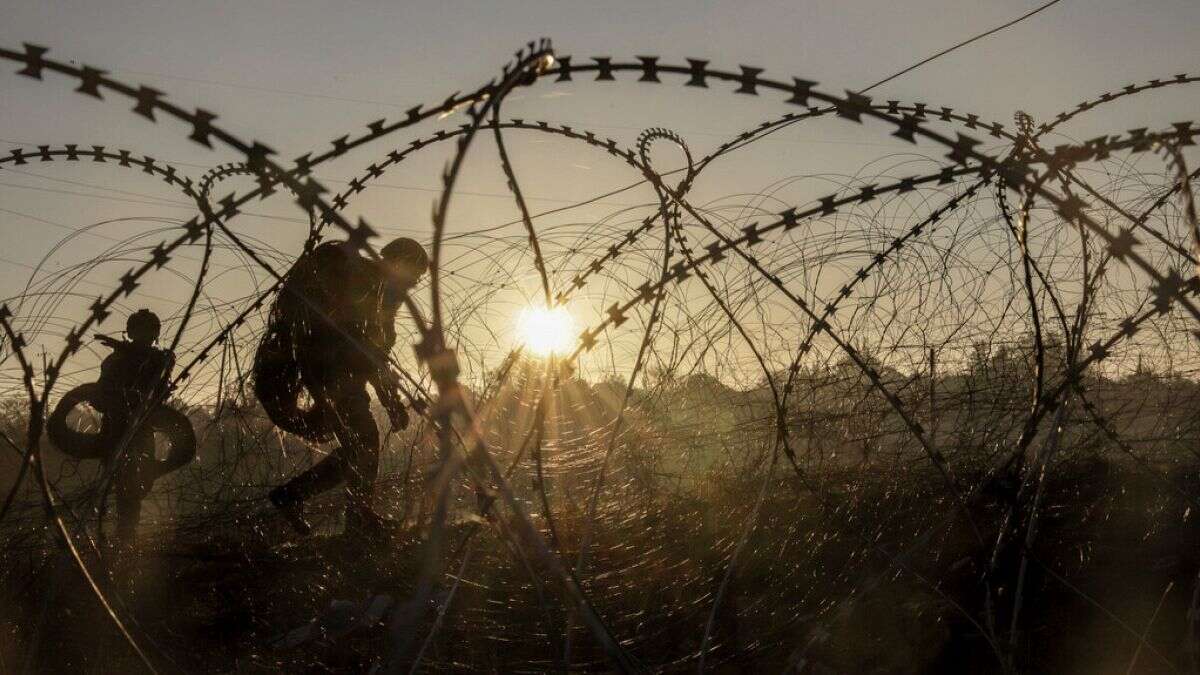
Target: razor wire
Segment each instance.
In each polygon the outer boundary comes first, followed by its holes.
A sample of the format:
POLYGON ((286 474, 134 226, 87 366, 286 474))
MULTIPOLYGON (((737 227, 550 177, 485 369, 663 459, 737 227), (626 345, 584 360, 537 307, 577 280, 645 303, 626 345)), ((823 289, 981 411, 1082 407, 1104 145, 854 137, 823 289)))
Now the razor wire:
MULTIPOLYGON (((544 42, 530 43, 488 84, 340 137, 284 166, 266 144, 232 136, 208 110, 182 108, 155 89, 118 83, 100 69, 54 61, 42 46, 0 51, 28 79, 66 79, 85 97, 123 99, 150 122, 168 123, 196 144, 242 155, 195 178, 146 154, 75 144, 14 148, 0 167, 86 162, 146 174, 170 185, 196 204, 197 216, 169 224, 163 241, 123 240, 84 265, 35 278, 0 311, 7 387, 25 402, 24 446, 0 513, 0 526, 19 532, 50 522, 105 614, 148 670, 178 666, 182 655, 139 619, 136 598, 107 576, 101 536, 107 475, 88 480, 68 461, 49 474, 41 435, 48 406, 63 387, 90 372, 68 370, 93 331, 181 260, 199 264, 170 343, 186 357, 170 384, 173 400, 191 412, 218 468, 191 467, 172 482, 176 536, 202 542, 215 523, 249 541, 266 542, 259 489, 321 450, 273 429, 246 392, 253 343, 293 256, 233 227, 248 205, 285 190, 302 210, 301 253, 331 233, 374 260, 377 230, 346 215, 352 199, 403 161, 452 140, 431 219, 432 276, 427 300, 405 297, 417 368, 399 364, 421 429, 388 441, 406 449, 408 468, 391 467, 380 480, 381 495, 409 512, 423 499, 433 507, 407 555, 420 563, 408 583, 381 573, 372 589, 401 596, 372 662, 384 671, 453 666, 444 645, 485 631, 513 648, 511 667, 633 670, 708 666, 726 660, 762 657, 800 669, 829 657, 840 620, 900 569, 983 636, 1002 670, 1018 671, 1030 565, 1071 586, 1035 548, 1054 466, 1101 438, 1191 504, 1196 494, 1155 467, 1128 437, 1143 415, 1124 411, 1115 379, 1093 373, 1110 359, 1148 358, 1194 378, 1200 238, 1187 155, 1200 129, 1184 122, 1042 149, 1038 139, 1099 106, 1198 78, 1182 75, 1104 94, 1037 126, 1025 119, 1016 133, 953 108, 826 93, 808 79, 769 80, 758 67, 719 71, 700 59, 673 66, 652 57, 574 62, 544 42), (778 94, 794 111, 737 134, 696 160, 682 134, 650 127, 631 148, 571 125, 500 118, 503 99, 517 87, 583 85, 585 77, 709 89, 721 83, 740 95, 778 94), (829 120, 883 125, 894 138, 945 156, 921 158, 922 171, 836 178, 836 189, 790 201, 795 179, 760 194, 695 203, 690 196, 722 160, 792 126, 829 120), (585 146, 625 170, 654 196, 600 220, 541 227, 524 198, 519 134, 585 146), (595 311, 574 349, 541 365, 500 341, 492 327, 531 270, 545 308, 583 302, 595 311), (490 136, 524 236, 448 231, 449 213, 467 163, 490 136), (312 171, 335 159, 457 110, 468 123, 400 144, 330 199, 312 171), (926 557, 956 528, 979 587, 956 596, 934 581, 926 557), (934 387, 933 358, 957 364, 953 445, 917 385, 934 387), (97 269, 132 260, 134 265, 78 316, 65 313, 97 269), (208 295, 214 273, 255 279, 244 296, 219 303, 208 295), (682 175, 655 169, 649 147, 667 140, 686 156, 682 175), (843 445, 862 444, 858 468, 824 452, 834 429, 843 445), (764 551, 789 544, 804 548, 812 571, 764 551), (815 563, 843 540, 851 552, 840 570, 815 563), (248 192, 212 198, 215 190, 244 176, 256 182, 248 192), (468 591, 462 574, 485 567, 490 583, 468 591), (45 515, 31 507, 26 479, 32 469, 45 515), (769 581, 762 590, 735 581, 750 569, 769 581), (923 487, 897 487, 900 477, 877 474, 885 464, 923 487), (31 342, 57 351, 35 368, 31 342), (1160 161, 1156 175, 1129 171, 1133 162, 1160 161), (1002 378, 1003 387, 975 389, 972 379, 1002 378), (974 132, 986 133, 1001 149, 984 151, 974 132), (812 574, 828 576, 828 593, 813 588, 812 574), (752 639, 741 638, 738 622, 755 625, 752 639), (1086 426, 1070 419, 1075 406, 1087 413, 1086 426), (655 650, 668 635, 683 647, 655 650), (908 536, 880 537, 898 524, 908 536), (906 523, 913 512, 941 515, 906 523), (424 477, 410 476, 419 455, 424 477), (999 491, 1002 509, 985 506, 999 491), (663 585, 638 588, 641 576, 663 585), (689 539, 709 546, 690 553, 689 539)), ((1185 443, 1193 430, 1167 405, 1145 413, 1178 426, 1166 443, 1185 443)), ((22 536, 31 579, 47 559, 36 537, 22 536)), ((1181 663, 1117 620, 1152 655, 1174 668, 1181 663)), ((400 556, 385 549, 372 566, 400 556)), ((476 646, 467 662, 485 664, 476 646)))

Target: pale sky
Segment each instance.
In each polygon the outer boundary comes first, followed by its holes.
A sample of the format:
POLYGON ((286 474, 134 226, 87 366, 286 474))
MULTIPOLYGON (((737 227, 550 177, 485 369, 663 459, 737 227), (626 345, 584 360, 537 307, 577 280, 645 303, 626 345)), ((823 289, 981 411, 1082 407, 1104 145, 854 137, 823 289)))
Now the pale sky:
MULTIPOLYGON (((381 117, 395 118, 417 103, 431 104, 493 78, 515 50, 533 37, 551 37, 559 54, 623 57, 658 55, 673 63, 689 57, 709 59, 715 67, 759 66, 775 78, 806 77, 832 92, 861 88, 958 41, 1013 19, 1041 2, 960 0, 772 2, 392 2, 77 2, 0 0, 0 43, 14 49, 27 42, 50 47, 52 56, 98 67, 127 82, 153 85, 183 107, 211 110, 237 136, 262 140, 287 161, 381 117)), ((1014 110, 1024 109, 1041 121, 1083 100, 1130 83, 1200 71, 1200 1, 1066 0, 1022 23, 956 52, 871 92, 875 98, 947 105, 1010 125, 1014 110)), ((0 296, 19 296, 34 266, 70 231, 113 219, 140 219, 98 226, 99 237, 78 237, 48 257, 46 271, 87 259, 119 239, 163 226, 149 219, 185 219, 193 215, 176 191, 140 174, 58 164, 0 171, 0 296)), ((776 101, 628 82, 540 86, 516 93, 504 106, 505 116, 570 123, 631 144, 645 126, 666 126, 681 132, 699 154, 747 127, 789 111, 776 101)), ((126 103, 82 98, 61 78, 38 82, 14 75, 8 65, 0 76, 0 154, 20 144, 105 144, 159 157, 198 178, 207 168, 238 157, 199 148, 175 127, 154 126, 127 111, 126 103)), ((731 162, 703 198, 759 189, 780 178, 821 170, 848 173, 889 153, 913 151, 883 130, 824 126, 791 129, 770 145, 731 162)), ((587 147, 514 137, 512 152, 533 211, 538 211, 594 196, 638 179, 628 168, 587 147)), ((357 199, 348 213, 424 238, 446 147, 407 163, 357 199)), ((1133 105, 1114 105, 1062 129, 1078 139, 1140 126, 1155 128, 1197 116, 1199 98, 1194 87, 1150 93, 1133 105)), ((460 230, 507 222, 517 214, 486 148, 480 150, 481 168, 466 171, 452 219, 460 230)), ((317 170, 334 191, 390 150, 439 127, 428 123, 317 170)), ((289 253, 303 241, 304 223, 248 216, 234 228, 289 253)), ((150 305, 167 316, 175 308, 160 298, 186 298, 187 262, 178 260, 178 279, 162 274, 130 306, 150 305)), ((558 222, 597 222, 627 204, 648 202, 652 197, 647 191, 620 195, 558 222)), ((212 282, 213 303, 246 292, 248 278, 234 269, 212 282)), ((96 293, 133 263, 126 259, 90 272, 80 294, 96 293)), ((285 200, 276 199, 251 208, 257 214, 295 219, 301 213, 285 200)), ((53 314, 77 317, 80 299, 53 314)), ((231 181, 226 187, 244 192, 251 183, 231 181)))

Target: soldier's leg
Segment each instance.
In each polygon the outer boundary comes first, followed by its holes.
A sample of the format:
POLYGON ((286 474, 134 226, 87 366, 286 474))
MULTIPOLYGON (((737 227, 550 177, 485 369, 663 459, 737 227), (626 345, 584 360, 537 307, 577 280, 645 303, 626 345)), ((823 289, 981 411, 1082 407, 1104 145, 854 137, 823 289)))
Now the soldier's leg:
POLYGON ((114 489, 117 515, 116 538, 119 544, 125 547, 131 546, 136 539, 144 498, 149 494, 154 478, 152 474, 154 461, 154 440, 152 431, 147 427, 133 434, 118 466, 114 489))
POLYGON ((105 449, 105 462, 114 459, 118 454, 120 442, 124 436, 129 425, 132 414, 123 401, 102 401, 103 419, 97 440, 105 449))
POLYGON ((319 493, 330 489, 345 480, 350 503, 350 511, 356 513, 369 512, 378 462, 379 445, 378 430, 371 414, 365 381, 354 377, 349 377, 319 390, 319 397, 331 405, 334 434, 339 444, 327 457, 288 483, 272 491, 269 496, 274 505, 282 508, 294 528, 306 535, 311 529, 297 508, 299 503, 319 493))
MULTIPOLYGON (((282 486, 271 491, 270 498, 277 506, 286 507, 301 503, 340 484, 345 478, 347 467, 345 452, 341 447, 336 447, 323 459, 282 486)), ((329 388, 325 381, 332 378, 327 374, 327 365, 319 359, 316 364, 311 364, 301 370, 305 385, 319 404, 328 406, 336 413, 334 402, 336 391, 329 388)), ((342 439, 338 437, 339 443, 344 446, 342 439)), ((335 423, 335 430, 339 427, 335 423)))
POLYGON ((131 545, 135 540, 140 519, 143 494, 135 479, 124 476, 118 478, 115 490, 117 518, 116 535, 117 542, 124 546, 131 545))
POLYGON ((340 484, 346 478, 347 464, 342 447, 336 447, 323 459, 289 481, 271 492, 271 499, 278 505, 283 506, 301 503, 340 484))
POLYGON ((360 511, 370 511, 379 461, 380 442, 378 428, 370 409, 369 399, 364 381, 350 382, 336 394, 334 404, 336 416, 335 433, 341 446, 340 450, 345 460, 345 473, 350 509, 360 511))

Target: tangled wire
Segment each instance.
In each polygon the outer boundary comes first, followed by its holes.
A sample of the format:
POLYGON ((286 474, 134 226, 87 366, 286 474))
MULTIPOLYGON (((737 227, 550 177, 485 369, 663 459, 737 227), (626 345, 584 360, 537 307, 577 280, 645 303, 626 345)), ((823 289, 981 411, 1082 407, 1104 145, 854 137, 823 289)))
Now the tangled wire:
POLYGON ((1197 463, 1195 423, 1200 243, 1188 153, 1200 131, 1190 121, 1049 147, 1045 141, 1077 116, 1151 90, 1188 86, 1200 79, 1182 75, 1106 93, 1042 124, 1020 112, 1014 129, 945 107, 827 93, 807 79, 769 80, 762 69, 717 70, 701 59, 671 66, 654 57, 574 61, 543 41, 527 44, 491 83, 374 123, 285 164, 267 144, 235 137, 209 111, 184 109, 153 88, 124 85, 99 69, 55 60, 39 45, 0 53, 21 75, 121 105, 205 147, 232 150, 244 158, 195 176, 140 152, 79 145, 16 147, 0 167, 84 161, 152 175, 178 190, 196 214, 52 273, 39 268, 1 311, 8 453, 0 525, 7 542, 3 589, 14 631, 0 647, 29 664, 100 658, 154 671, 267 669, 707 670, 729 662, 810 672, 922 669, 1056 670, 1105 638, 1095 663, 1180 669, 1200 664, 1200 557, 1190 550, 1197 463), (411 348, 390 355, 419 423, 387 438, 378 502, 411 529, 409 537, 349 559, 335 536, 285 542, 264 506, 264 489, 319 456, 322 434, 273 427, 253 393, 253 348, 269 325, 268 311, 293 260, 333 236, 375 260, 378 230, 346 215, 358 194, 413 156, 450 146, 431 220, 428 297, 405 299, 411 348), (88 336, 167 273, 187 282, 187 297, 171 299, 169 349, 181 355, 168 391, 197 430, 198 459, 155 484, 156 523, 134 568, 114 573, 104 546, 108 470, 58 455, 41 441, 52 402, 87 377, 88 336), (502 117, 505 98, 524 87, 583 87, 585 80, 673 84, 777 99, 789 110, 699 154, 679 132, 650 127, 629 147, 577 127, 502 117), (826 173, 787 177, 758 192, 699 202, 692 196, 724 160, 762 145, 783 129, 828 122, 892 136, 930 154, 889 155, 849 177, 826 173), (520 135, 580 145, 628 170, 650 197, 596 221, 552 223, 554 213, 531 213, 512 140, 520 135), (449 214, 470 157, 489 140, 524 232, 450 231, 449 214), (537 359, 502 336, 516 304, 568 308, 589 320, 569 352, 537 359), (459 111, 466 123, 397 145, 334 196, 311 173, 321 165, 459 111), (281 192, 300 208, 299 254, 234 228, 250 205, 281 192), (67 630, 85 592, 116 632, 74 656, 48 655, 46 635, 67 630), (92 272, 132 258, 136 263, 92 302, 92 272), (1134 570, 1127 595, 1113 594, 1103 579, 1134 570), (242 176, 256 181, 246 192, 213 196, 242 176), (68 582, 63 550, 85 585, 68 582), (1097 626, 1063 627, 1084 612, 1097 626))

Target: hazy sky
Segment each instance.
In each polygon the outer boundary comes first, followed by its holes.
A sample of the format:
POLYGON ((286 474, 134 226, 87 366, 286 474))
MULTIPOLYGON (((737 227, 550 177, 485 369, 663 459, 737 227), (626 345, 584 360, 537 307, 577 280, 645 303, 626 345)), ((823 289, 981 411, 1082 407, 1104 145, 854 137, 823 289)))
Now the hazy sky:
MULTIPOLYGON (((51 2, 5 2, 0 37, 8 45, 28 41, 54 47, 55 53, 108 68, 129 79, 146 79, 149 73, 405 105, 438 98, 454 85, 467 86, 489 78, 512 50, 531 37, 552 36, 560 52, 581 55, 660 54, 674 59, 694 55, 722 63, 759 65, 781 75, 800 74, 839 88, 859 88, 946 46, 1026 12, 1040 2, 911 0, 900 2, 525 2, 477 3, 451 2, 340 3, 258 2, 51 2)), ((1006 115, 1018 99, 1033 112, 1052 112, 1112 85, 1187 70, 1200 58, 1195 41, 1200 3, 1184 0, 1121 2, 1114 0, 1067 0, 1026 22, 929 65, 879 90, 878 95, 906 100, 921 98, 953 99, 985 114, 1006 115)), ((220 111, 235 98, 250 98, 249 105, 302 106, 304 98, 176 82, 169 92, 181 98, 194 95, 220 111)), ((283 131, 266 122, 238 118, 238 123, 267 137, 283 131)), ((10 118, 6 110, 5 127, 20 131, 25 120, 10 118)), ((347 112, 370 112, 368 105, 347 112)))
MULTIPOLYGON (((730 69, 742 64, 766 67, 768 76, 813 78, 830 91, 860 88, 950 45, 1027 12, 1040 2, 959 0, 759 2, 392 2, 77 2, 0 0, 0 42, 11 48, 29 42, 50 47, 52 55, 102 68, 126 82, 153 84, 180 105, 211 110, 238 136, 266 141, 286 161, 381 117, 395 118, 417 103, 433 103, 490 79, 525 40, 547 35, 561 54, 626 56, 656 54, 673 63, 694 56, 730 69)), ((1009 124, 1016 109, 1024 109, 1039 119, 1127 83, 1200 70, 1200 1, 1066 0, 1021 24, 945 57, 874 91, 876 98, 949 105, 1009 124)), ((19 293, 31 270, 71 230, 118 218, 188 218, 191 214, 179 195, 155 180, 89 167, 29 167, 19 173, 0 169, 0 290, 6 298, 19 293)), ((504 106, 507 116, 569 122, 631 143, 642 127, 667 126, 681 131, 701 152, 736 132, 787 111, 775 101, 630 83, 580 84, 520 91, 504 106)), ((178 127, 154 126, 127 112, 126 103, 85 99, 59 78, 40 82, 0 73, 0 153, 17 144, 101 144, 128 148, 176 163, 194 176, 234 156, 190 144, 178 127)), ((831 165, 842 171, 905 147, 876 126, 873 134, 842 127, 791 130, 770 147, 731 164, 725 189, 752 190, 782 177, 831 165)), ((595 151, 535 141, 514 149, 534 211, 584 198, 638 178, 595 151)), ((354 205, 377 225, 425 234, 442 152, 390 174, 354 205)), ((1150 93, 1136 105, 1114 106, 1065 129, 1077 138, 1199 117, 1194 91, 1150 93)), ((460 227, 506 222, 516 214, 494 169, 466 173, 457 221, 460 227)), ((113 240, 162 226, 149 219, 100 225, 102 237, 80 237, 53 254, 46 269, 84 260, 113 240)), ((409 132, 317 171, 335 189, 393 147, 417 136, 409 132)), ((249 217, 239 229, 289 252, 301 243, 304 224, 249 217)), ((576 214, 580 221, 597 220, 623 204, 647 201, 647 193, 624 196, 576 214)), ((259 214, 295 219, 299 211, 281 199, 253 208, 259 214)), ((97 291, 131 262, 93 271, 97 291)), ((157 293, 176 297, 182 280, 163 279, 157 293)), ((246 283, 230 271, 224 289, 246 283)))

